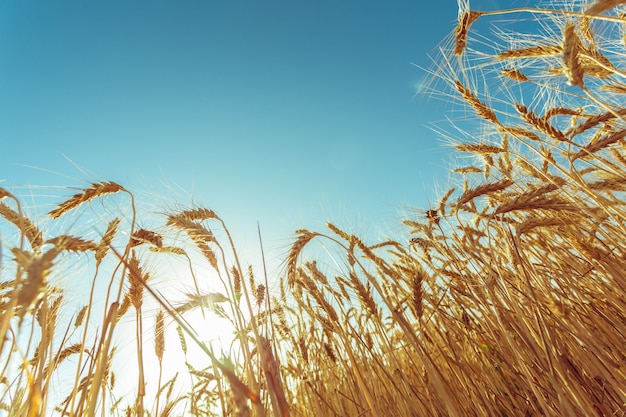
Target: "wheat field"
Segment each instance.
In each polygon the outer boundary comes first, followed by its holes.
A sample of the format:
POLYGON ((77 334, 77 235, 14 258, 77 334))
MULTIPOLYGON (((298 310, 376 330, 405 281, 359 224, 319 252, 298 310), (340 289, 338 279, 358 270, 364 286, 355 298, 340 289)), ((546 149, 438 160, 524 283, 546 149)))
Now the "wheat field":
POLYGON ((433 63, 428 94, 455 109, 450 127, 440 132, 454 150, 455 165, 449 175, 456 186, 440 194, 438 204, 406 215, 402 237, 371 243, 330 223, 325 231, 296 230, 280 277, 269 277, 243 263, 226 224, 216 212, 199 206, 164 211, 155 219, 137 207, 134 194, 116 182, 98 181, 60 202, 42 219, 28 213, 21 198, 9 189, 0 188, 1 251, 0 266, 0 415, 13 416, 403 416, 625 416, 626 406, 626 1, 598 0, 594 2, 553 1, 541 8, 477 11, 460 1, 458 26, 433 63), (235 333, 230 348, 218 350, 202 338, 187 318, 194 310, 226 321, 235 333), (176 304, 160 278, 174 262, 189 290, 176 304), (166 343, 174 341, 185 354, 192 348, 203 352, 193 360, 169 356, 166 343), (479 24, 492 25, 489 35, 472 31, 479 24), (521 21, 518 32, 497 28, 521 21), (166 373, 175 359, 183 373, 166 373), (206 287, 206 271, 211 271, 212 288, 206 287), (123 385, 116 376, 126 367, 123 385))

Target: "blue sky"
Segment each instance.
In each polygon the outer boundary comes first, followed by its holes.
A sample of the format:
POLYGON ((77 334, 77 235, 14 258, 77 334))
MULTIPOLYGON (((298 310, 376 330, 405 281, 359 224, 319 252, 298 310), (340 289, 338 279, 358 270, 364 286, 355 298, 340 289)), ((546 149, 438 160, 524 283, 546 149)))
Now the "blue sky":
MULTIPOLYGON (((54 195, 56 203, 76 192, 72 189, 50 189, 37 186, 85 187, 89 181, 113 180, 138 193, 140 200, 156 196, 185 205, 192 201, 213 209, 222 216, 243 245, 255 245, 256 221, 261 222, 266 248, 284 251, 295 228, 320 229, 326 219, 363 230, 391 230, 399 224, 399 212, 406 207, 426 209, 440 196, 434 184, 446 185, 447 150, 428 124, 444 119, 447 104, 414 96, 427 74, 411 63, 427 67, 438 43, 454 29, 458 9, 455 0, 430 2, 412 1, 211 1, 120 1, 92 2, 57 0, 48 2, 2 1, 0 8, 0 186, 26 193, 54 195)), ((471 3, 478 11, 497 8, 496 1, 486 0, 471 3)))

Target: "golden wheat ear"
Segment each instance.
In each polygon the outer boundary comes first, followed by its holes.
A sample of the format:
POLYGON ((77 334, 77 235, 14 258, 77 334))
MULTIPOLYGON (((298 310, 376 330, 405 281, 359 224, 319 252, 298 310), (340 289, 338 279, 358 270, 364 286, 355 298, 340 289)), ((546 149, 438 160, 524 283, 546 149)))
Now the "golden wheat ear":
POLYGON ((472 91, 457 80, 455 84, 457 90, 462 96, 469 105, 475 110, 478 115, 487 121, 492 123, 496 125, 501 125, 498 119, 494 110, 490 108, 475 95, 472 91))
POLYGON ((300 253, 305 246, 314 238, 320 234, 313 232, 306 231, 308 230, 301 229, 295 232, 300 235, 297 239, 292 245, 288 256, 287 265, 287 272, 288 284, 290 288, 294 287, 296 280, 296 270, 297 260, 300 253))
POLYGON ((23 216, 9 207, 9 206, 1 202, 0 203, 0 217, 4 218, 18 228, 22 234, 28 241, 33 249, 39 248, 43 243, 42 233, 32 221, 27 217, 23 216))
POLYGON ((470 27, 482 14, 481 12, 473 11, 466 11, 461 17, 457 26, 455 36, 455 40, 454 55, 461 55, 465 51, 467 44, 467 37, 470 27))
POLYGON ((572 22, 568 22, 563 31, 563 67, 567 78, 570 85, 579 87, 584 89, 584 69, 580 61, 579 53, 581 49, 581 42, 576 31, 576 25, 572 22))
POLYGON ((81 192, 76 194, 66 201, 57 206, 57 208, 49 212, 49 216, 53 219, 55 219, 85 203, 96 198, 107 194, 120 192, 121 191, 126 191, 122 186, 114 182, 102 182, 100 183, 96 183, 81 192))

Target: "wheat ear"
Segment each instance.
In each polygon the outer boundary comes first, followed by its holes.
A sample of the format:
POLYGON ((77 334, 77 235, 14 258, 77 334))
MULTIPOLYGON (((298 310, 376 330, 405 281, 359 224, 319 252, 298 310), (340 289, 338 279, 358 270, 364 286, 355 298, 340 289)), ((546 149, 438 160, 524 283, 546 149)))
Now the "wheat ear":
POLYGON ((288 255, 287 262, 287 272, 288 284, 290 288, 293 288, 296 280, 296 269, 297 259, 300 253, 306 244, 315 237, 320 235, 315 232, 310 232, 304 229, 296 231, 300 235, 291 247, 288 255))
POLYGON ((457 201, 456 206, 458 207, 470 201, 477 197, 482 195, 499 191, 505 189, 514 183, 513 180, 505 179, 497 182, 485 184, 474 188, 467 189, 460 197, 457 201))
POLYGON ((472 93, 470 89, 464 86, 458 79, 455 83, 457 90, 476 112, 480 116, 486 120, 495 124, 500 125, 500 124, 494 111, 481 101, 472 93))
POLYGON ((71 210, 93 199, 106 194, 115 193, 122 191, 126 191, 122 186, 114 182, 100 182, 102 183, 97 183, 79 193, 76 194, 66 201, 57 206, 57 208, 49 212, 49 216, 54 219, 59 217, 71 210))
POLYGON ((466 11, 460 18, 456 29, 454 54, 459 55, 463 53, 466 47, 467 43, 467 35, 470 27, 472 23, 478 19, 482 14, 481 12, 473 11, 466 11))
POLYGON ((579 55, 578 55, 581 48, 580 44, 580 40, 576 32, 574 23, 568 22, 565 27, 563 33, 564 40, 563 43, 563 59, 564 69, 570 85, 584 88, 584 82, 583 78, 584 72, 583 67, 580 62, 579 55))

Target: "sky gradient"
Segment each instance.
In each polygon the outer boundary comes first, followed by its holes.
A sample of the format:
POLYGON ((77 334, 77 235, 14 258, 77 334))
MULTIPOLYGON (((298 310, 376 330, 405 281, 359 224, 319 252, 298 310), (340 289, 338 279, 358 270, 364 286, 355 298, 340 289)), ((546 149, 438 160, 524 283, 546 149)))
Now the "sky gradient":
MULTIPOLYGON (((427 209, 439 195, 434 184, 446 184, 446 148, 428 125, 445 118, 446 104, 414 96, 428 74, 416 66, 428 67, 439 42, 455 28, 457 5, 453 0, 435 2, 405 1, 381 2, 341 1, 294 2, 273 0, 262 2, 209 1, 145 2, 56 0, 52 2, 6 1, 0 3, 0 133, 3 146, 0 155, 0 186, 28 194, 53 195, 56 203, 76 192, 74 188, 49 189, 50 186, 85 187, 91 182, 112 180, 137 193, 139 199, 195 203, 215 210, 223 217, 241 244, 255 246, 256 222, 260 221, 266 249, 284 251, 297 228, 320 229, 326 219, 360 230, 389 232, 399 224, 399 212, 407 207, 427 209)), ((484 10, 498 8, 494 0, 472 2, 473 9, 484 10)))

